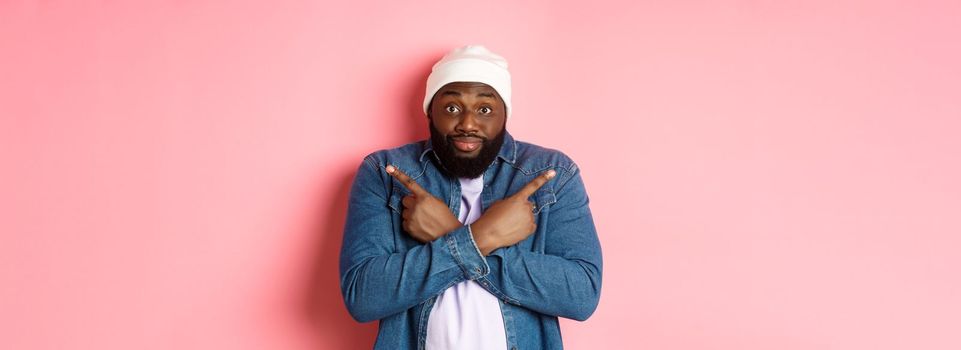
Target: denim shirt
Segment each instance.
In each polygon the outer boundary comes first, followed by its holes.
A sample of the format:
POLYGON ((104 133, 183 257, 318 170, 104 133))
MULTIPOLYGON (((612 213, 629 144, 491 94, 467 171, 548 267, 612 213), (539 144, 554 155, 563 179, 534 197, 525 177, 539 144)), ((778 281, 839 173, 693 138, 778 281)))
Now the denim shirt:
POLYGON ((429 243, 419 243, 402 229, 402 199, 410 192, 384 170, 389 163, 400 169, 433 195, 447 204, 453 214, 459 213, 461 199, 459 180, 443 173, 435 166, 436 157, 429 139, 392 149, 378 151, 364 157, 351 188, 339 265, 342 295, 349 313, 358 322, 380 320, 375 349, 424 349, 428 316, 438 295, 451 286, 464 280, 474 280, 499 299, 509 349, 559 349, 563 347, 557 316, 583 321, 593 313, 599 301, 602 271, 601 249, 589 207, 589 201, 577 165, 562 152, 515 140, 508 133, 496 159, 484 172, 483 208, 515 193, 541 173, 553 168, 557 175, 528 198, 534 205, 536 232, 514 245, 496 249, 485 258, 476 246, 469 226, 462 226, 429 243))

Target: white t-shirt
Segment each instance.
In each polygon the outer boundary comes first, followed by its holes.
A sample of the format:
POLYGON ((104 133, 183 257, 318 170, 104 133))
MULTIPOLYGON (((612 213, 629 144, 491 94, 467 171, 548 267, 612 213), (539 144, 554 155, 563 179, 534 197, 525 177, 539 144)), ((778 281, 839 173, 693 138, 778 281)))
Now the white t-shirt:
MULTIPOLYGON (((430 350, 445 350, 449 349, 472 350, 506 349, 507 345, 505 329, 498 299, 473 280, 467 280, 451 286, 438 297, 430 313, 427 326, 426 348, 430 350)), ((482 209, 481 193, 483 189, 483 175, 473 179, 459 178, 462 193, 459 220, 465 224, 471 224, 481 216, 482 209)))

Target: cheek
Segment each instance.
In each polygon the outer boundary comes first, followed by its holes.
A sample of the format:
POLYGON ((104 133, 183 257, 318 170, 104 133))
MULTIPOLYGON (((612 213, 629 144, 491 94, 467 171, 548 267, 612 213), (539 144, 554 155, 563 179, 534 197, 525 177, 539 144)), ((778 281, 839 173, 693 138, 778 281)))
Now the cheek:
POLYGON ((452 130, 454 124, 447 121, 439 120, 436 118, 430 121, 434 128, 443 134, 449 134, 452 130))
POLYGON ((492 120, 485 124, 484 129, 488 136, 492 137, 500 133, 504 128, 506 121, 504 118, 497 118, 494 120, 492 120))

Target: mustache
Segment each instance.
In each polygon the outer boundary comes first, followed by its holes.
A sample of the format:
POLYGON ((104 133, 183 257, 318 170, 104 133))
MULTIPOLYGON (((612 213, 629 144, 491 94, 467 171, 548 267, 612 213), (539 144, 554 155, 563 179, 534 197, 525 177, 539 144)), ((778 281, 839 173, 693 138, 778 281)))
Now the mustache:
POLYGON ((450 135, 446 136, 447 141, 452 141, 456 139, 467 139, 467 138, 479 140, 486 143, 488 140, 488 138, 474 134, 460 134, 456 135, 450 135))

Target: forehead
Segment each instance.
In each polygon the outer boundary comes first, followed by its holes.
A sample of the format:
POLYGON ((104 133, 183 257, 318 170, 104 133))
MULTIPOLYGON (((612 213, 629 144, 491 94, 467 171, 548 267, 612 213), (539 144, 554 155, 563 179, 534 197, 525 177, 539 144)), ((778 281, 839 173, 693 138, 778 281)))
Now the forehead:
POLYGON ((471 95, 481 97, 488 97, 500 100, 500 98, 495 89, 486 84, 478 82, 453 82, 445 85, 439 89, 435 95, 435 99, 446 96, 460 96, 471 95))

